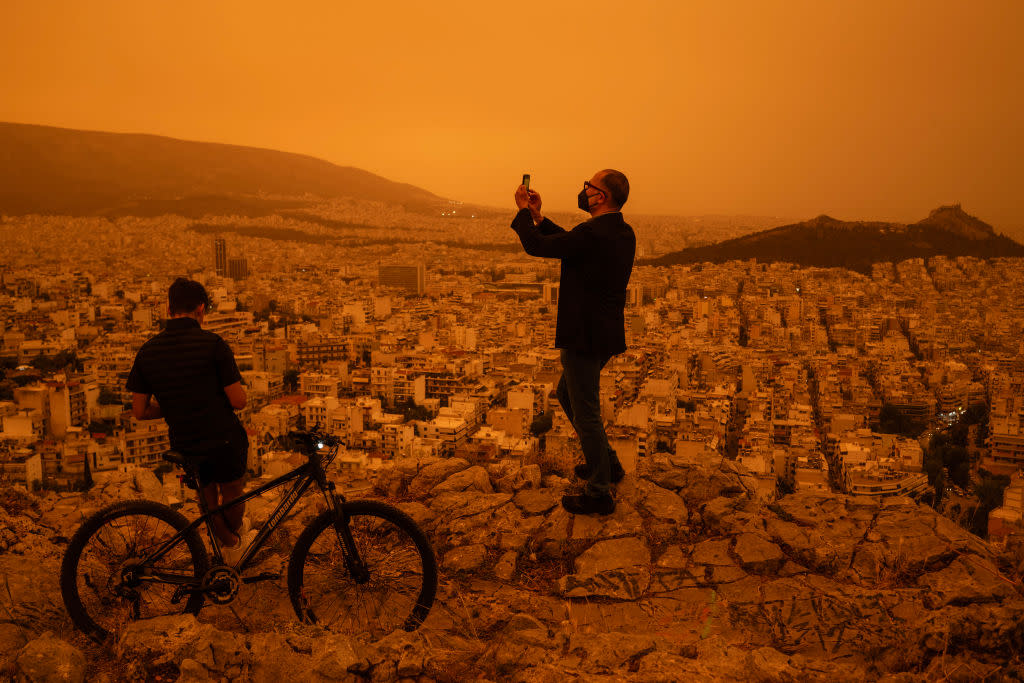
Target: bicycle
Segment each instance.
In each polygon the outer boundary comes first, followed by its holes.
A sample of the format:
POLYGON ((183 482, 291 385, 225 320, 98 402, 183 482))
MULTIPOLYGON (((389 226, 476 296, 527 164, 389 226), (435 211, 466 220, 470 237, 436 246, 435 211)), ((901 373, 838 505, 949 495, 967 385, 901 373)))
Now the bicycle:
MULTIPOLYGON (((409 516, 387 503, 369 500, 346 501, 324 472, 338 454, 339 439, 313 431, 289 434, 301 445, 308 462, 287 473, 212 510, 198 495, 201 516, 190 523, 181 513, 159 502, 140 500, 115 502, 87 518, 73 536, 62 561, 60 583, 64 603, 76 627, 101 642, 130 621, 180 612, 198 614, 206 599, 218 605, 233 602, 242 584, 281 579, 281 575, 268 572, 245 576, 242 572, 298 501, 315 483, 328 506, 307 525, 294 543, 287 569, 288 595, 298 620, 332 629, 381 636, 399 628, 410 632, 421 626, 433 603, 437 586, 436 558, 424 534, 409 516), (293 484, 232 567, 226 563, 212 526, 213 515, 289 483, 293 484), (213 553, 212 563, 198 529, 205 523, 213 553)), ((198 488, 197 467, 202 458, 169 450, 163 459, 184 469, 183 482, 191 488, 198 488)))

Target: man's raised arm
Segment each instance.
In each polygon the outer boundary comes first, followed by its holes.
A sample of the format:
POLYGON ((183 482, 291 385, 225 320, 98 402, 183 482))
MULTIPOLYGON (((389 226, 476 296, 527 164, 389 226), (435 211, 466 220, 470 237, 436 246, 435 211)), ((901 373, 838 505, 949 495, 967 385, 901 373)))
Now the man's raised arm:
POLYGON ((589 226, 581 225, 568 232, 545 218, 539 225, 535 225, 528 209, 523 209, 515 216, 511 227, 515 230, 526 253, 532 256, 558 258, 584 253, 591 248, 592 242, 589 226))

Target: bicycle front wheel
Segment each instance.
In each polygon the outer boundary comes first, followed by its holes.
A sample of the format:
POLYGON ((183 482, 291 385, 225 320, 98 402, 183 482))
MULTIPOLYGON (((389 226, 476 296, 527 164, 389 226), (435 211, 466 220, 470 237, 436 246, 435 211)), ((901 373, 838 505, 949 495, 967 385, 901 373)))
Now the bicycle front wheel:
POLYGON ((75 625, 99 642, 120 630, 128 621, 184 612, 196 614, 202 606, 203 594, 196 590, 208 567, 208 558, 200 536, 195 529, 184 535, 160 558, 151 562, 145 562, 153 552, 188 526, 187 520, 179 513, 160 503, 139 500, 116 503, 101 510, 86 520, 72 538, 62 561, 60 583, 64 603, 75 625))
POLYGON ((340 535, 334 524, 335 517, 331 509, 322 513, 309 524, 297 540, 289 563, 288 586, 293 607, 300 621, 318 624, 335 631, 380 637, 397 629, 415 630, 425 619, 433 603, 437 586, 437 569, 435 557, 425 536, 412 519, 395 507, 375 501, 353 501, 342 504, 359 558, 366 570, 366 574, 353 576, 346 563, 340 535))

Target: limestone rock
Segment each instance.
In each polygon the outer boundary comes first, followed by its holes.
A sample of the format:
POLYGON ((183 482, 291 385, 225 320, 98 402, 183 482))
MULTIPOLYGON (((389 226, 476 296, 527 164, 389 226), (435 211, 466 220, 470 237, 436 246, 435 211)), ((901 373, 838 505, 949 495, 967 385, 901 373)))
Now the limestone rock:
POLYGON ((516 551, 521 551, 525 549, 531 537, 526 533, 506 532, 502 532, 499 537, 498 547, 503 550, 516 551))
POLYGON ((697 506, 716 497, 724 495, 731 496, 743 495, 745 491, 736 473, 728 467, 723 468, 722 456, 707 452, 696 454, 656 454, 645 459, 643 467, 638 470, 638 475, 664 488, 677 491, 688 505, 697 506))
POLYGON ((180 675, 175 683, 217 683, 217 678, 213 677, 207 669, 200 663, 193 659, 185 659, 179 665, 179 669, 180 675))
POLYGON ((655 651, 639 659, 637 674, 633 680, 643 683, 675 683, 688 680, 715 683, 719 681, 736 680, 721 676, 717 676, 698 660, 663 651, 655 651))
POLYGON ((313 646, 312 657, 314 661, 313 671, 332 681, 350 681, 355 682, 362 679, 356 674, 367 673, 370 669, 370 664, 366 657, 356 648, 354 642, 346 635, 330 633, 316 639, 313 646))
POLYGON ((0 623, 0 673, 1 673, 13 668, 16 658, 20 651, 28 643, 28 638, 25 630, 21 627, 15 624, 9 623, 0 623))
POLYGON ((450 571, 461 572, 471 571, 479 568, 483 563, 486 557, 486 547, 480 543, 468 546, 456 547, 446 553, 444 559, 443 564, 446 569, 450 571))
POLYGON ((543 475, 541 486, 544 488, 548 488, 560 490, 567 488, 571 484, 570 480, 556 474, 543 475))
POLYGON ((948 606, 926 614, 924 619, 916 627, 915 639, 924 650, 934 653, 947 652, 950 643, 955 643, 958 649, 1004 654, 1024 651, 1024 601, 1012 600, 1000 605, 993 604, 956 606, 948 606))
POLYGON ((400 503, 395 506, 410 517, 420 527, 428 527, 435 519, 434 513, 426 506, 422 503, 417 501, 407 501, 409 502, 400 503))
POLYGON ((418 632, 409 633, 401 630, 397 630, 372 644, 371 648, 370 663, 373 668, 373 680, 378 680, 379 673, 394 672, 394 677, 379 680, 394 680, 398 677, 414 677, 421 674, 429 659, 430 649, 424 641, 422 633, 418 632))
POLYGON ((119 500, 138 499, 144 499, 167 503, 167 498, 162 484, 152 470, 140 467, 136 467, 126 472, 119 471, 98 473, 94 476, 95 483, 88 493, 86 498, 97 502, 101 506, 119 500))
POLYGON ((537 489, 541 488, 542 482, 542 474, 539 466, 535 464, 531 464, 521 467, 512 469, 504 474, 497 480, 496 487, 499 490, 505 492, 518 492, 526 490, 537 489))
POLYGON ((40 547, 33 543, 26 548, 27 552, 20 554, 9 553, 0 555, 0 615, 17 623, 26 624, 56 623, 66 618, 66 611, 63 605, 58 583, 60 555, 47 552, 36 554, 40 547), (49 571, 40 572, 40 564, 52 566, 49 571))
POLYGON ((635 634, 619 632, 611 633, 583 634, 577 633, 570 639, 568 654, 580 657, 580 667, 585 670, 597 673, 614 671, 624 664, 635 660, 657 650, 657 640, 649 634, 635 634))
POLYGON ((704 571, 702 567, 694 567, 690 560, 679 546, 670 546, 658 559, 655 564, 650 589, 651 593, 662 593, 700 585, 704 580, 704 571))
POLYGON ((229 677, 236 677, 252 663, 252 656, 241 634, 222 631, 209 624, 198 622, 193 615, 183 614, 156 617, 129 623, 122 632, 115 648, 119 657, 140 659, 156 665, 188 659, 194 659, 212 672, 229 677))
POLYGON ((65 641, 57 638, 49 631, 27 643, 18 655, 16 661, 16 667, 20 680, 32 683, 81 683, 85 680, 86 664, 84 656, 79 650, 65 641))
POLYGON ((455 519, 472 516, 495 509, 507 503, 512 499, 512 495, 507 493, 497 493, 487 494, 474 491, 466 491, 464 492, 445 492, 440 494, 431 502, 430 509, 439 516, 450 519, 455 519))
POLYGON ((757 534, 745 533, 737 536, 734 551, 743 569, 760 574, 777 572, 782 565, 786 558, 778 546, 757 534))
POLYGON ((493 493, 494 491, 486 471, 482 466, 473 466, 466 469, 456 472, 434 487, 432 491, 433 496, 445 492, 478 491, 484 493, 493 493))
POLYGON ((572 539, 577 540, 606 539, 621 536, 629 536, 634 535, 641 531, 643 526, 643 520, 638 511, 626 502, 620 502, 613 513, 609 515, 576 515, 573 519, 572 539))
POLYGON ((560 504, 562 494, 561 491, 547 488, 537 488, 533 489, 525 489, 518 492, 512 501, 525 513, 529 515, 535 515, 544 514, 560 504))
POLYGON ((470 463, 462 458, 443 458, 429 464, 419 471, 409 484, 408 490, 411 495, 418 497, 426 496, 435 486, 454 474, 470 467, 470 463))
POLYGON ((739 500, 720 496, 713 499, 704 505, 701 510, 701 516, 705 526, 710 533, 727 533, 733 530, 738 526, 735 519, 739 500))
POLYGON ((1000 575, 996 567, 989 562, 973 555, 965 555, 957 558, 945 569, 922 576, 917 583, 931 590, 925 598, 925 605, 933 609, 952 604, 982 603, 1000 600, 1014 594, 1013 586, 1000 575))
POLYGON ((515 573, 518 554, 514 551, 508 551, 500 557, 494 568, 494 574, 497 579, 507 582, 511 580, 515 573))
POLYGON ((731 539, 710 539, 696 544, 693 549, 692 558, 694 563, 703 565, 720 566, 733 566, 736 564, 729 552, 729 548, 731 544, 731 539))
POLYGON ((667 520, 682 525, 686 524, 688 517, 688 513, 685 503, 682 498, 675 493, 645 480, 638 480, 636 486, 640 499, 639 505, 653 518, 661 520, 667 520))
POLYGON ((636 536, 598 542, 575 560, 576 573, 560 579, 560 592, 567 597, 583 597, 600 596, 628 600, 636 600, 647 590, 651 580, 650 561, 650 552, 646 545, 636 536))
POLYGON ((573 518, 569 513, 559 506, 545 518, 544 523, 534 534, 533 539, 539 555, 549 558, 562 558, 567 551, 567 540, 569 536, 569 528, 573 518))

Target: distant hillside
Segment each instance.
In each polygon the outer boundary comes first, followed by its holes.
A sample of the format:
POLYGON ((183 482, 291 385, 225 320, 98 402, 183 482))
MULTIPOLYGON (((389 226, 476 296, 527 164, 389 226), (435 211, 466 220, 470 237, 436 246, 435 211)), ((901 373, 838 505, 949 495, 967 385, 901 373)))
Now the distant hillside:
POLYGON ((647 265, 668 265, 753 259, 766 262, 789 262, 809 267, 841 267, 870 274, 872 263, 938 255, 987 257, 1008 256, 1024 256, 1024 246, 1003 235, 996 234, 991 226, 963 211, 959 205, 936 208, 927 218, 910 225, 881 222, 845 222, 824 215, 807 221, 768 230, 710 245, 686 249, 643 262, 647 265))
POLYGON ((206 212, 264 215, 282 208, 282 202, 262 199, 255 195, 339 197, 343 196, 419 207, 442 201, 438 196, 411 185, 393 182, 358 168, 341 167, 310 156, 242 146, 186 141, 153 135, 109 133, 0 122, 0 214, 17 215, 31 213, 80 215, 127 213, 137 215, 172 213, 199 216, 206 212))

